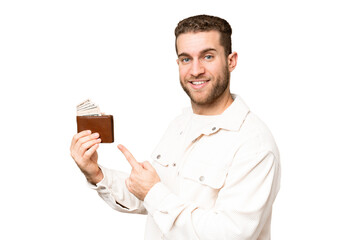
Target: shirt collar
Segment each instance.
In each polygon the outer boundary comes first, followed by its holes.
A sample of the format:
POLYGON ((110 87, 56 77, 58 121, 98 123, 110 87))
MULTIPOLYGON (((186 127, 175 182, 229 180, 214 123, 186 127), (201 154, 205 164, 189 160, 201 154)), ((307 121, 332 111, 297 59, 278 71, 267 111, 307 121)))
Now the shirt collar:
MULTIPOLYGON (((223 129, 231 131, 238 131, 240 128, 250 110, 249 109, 248 107, 244 102, 239 96, 235 94, 231 94, 234 100, 232 104, 221 114, 221 117, 217 118, 214 121, 211 126, 205 126, 203 133, 208 135, 215 132, 219 129, 223 129)), ((183 109, 183 113, 186 114, 190 115, 194 112, 193 111, 191 107, 190 107, 183 109)))

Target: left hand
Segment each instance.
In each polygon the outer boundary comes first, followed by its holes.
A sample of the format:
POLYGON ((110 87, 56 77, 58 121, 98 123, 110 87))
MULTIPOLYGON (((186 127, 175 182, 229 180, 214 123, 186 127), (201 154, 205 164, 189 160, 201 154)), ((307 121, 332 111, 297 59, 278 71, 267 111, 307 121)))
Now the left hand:
POLYGON ((131 174, 126 180, 126 185, 129 191, 137 197, 138 199, 143 201, 145 197, 149 191, 156 183, 160 182, 160 178, 156 171, 150 163, 146 161, 142 163, 138 162, 133 156, 124 146, 119 144, 118 147, 128 161, 132 168, 131 174))

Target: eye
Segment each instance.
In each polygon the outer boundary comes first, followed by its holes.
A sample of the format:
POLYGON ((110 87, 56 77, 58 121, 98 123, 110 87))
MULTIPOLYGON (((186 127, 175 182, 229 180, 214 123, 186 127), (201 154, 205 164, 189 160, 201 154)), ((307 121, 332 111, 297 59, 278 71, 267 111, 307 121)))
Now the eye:
POLYGON ((188 63, 190 60, 190 58, 183 58, 179 60, 184 63, 188 63))
POLYGON ((211 55, 207 55, 204 57, 206 60, 210 60, 213 59, 213 56, 211 55))

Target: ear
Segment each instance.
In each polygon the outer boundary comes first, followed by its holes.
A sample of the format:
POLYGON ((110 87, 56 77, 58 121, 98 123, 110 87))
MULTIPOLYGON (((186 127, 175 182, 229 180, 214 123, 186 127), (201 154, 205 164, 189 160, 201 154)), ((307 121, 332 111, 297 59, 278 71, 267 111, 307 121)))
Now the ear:
POLYGON ((179 65, 179 59, 176 59, 177 64, 179 65))
POLYGON ((227 58, 229 70, 231 73, 234 70, 237 64, 238 55, 237 52, 231 52, 233 53, 229 54, 228 58, 227 58))

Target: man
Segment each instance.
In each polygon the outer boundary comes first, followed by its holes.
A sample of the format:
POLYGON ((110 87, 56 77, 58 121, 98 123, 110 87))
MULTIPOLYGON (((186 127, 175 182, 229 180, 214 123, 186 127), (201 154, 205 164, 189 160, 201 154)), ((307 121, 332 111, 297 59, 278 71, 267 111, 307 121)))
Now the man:
POLYGON ((100 143, 99 134, 86 131, 76 134, 72 140, 71 149, 72 156, 90 184, 111 207, 121 212, 148 214, 145 239, 270 239, 270 229, 272 205, 279 189, 280 173, 279 153, 272 135, 264 124, 252 113, 239 96, 230 93, 230 73, 235 69, 237 62, 237 53, 231 51, 231 26, 224 20, 214 16, 200 15, 181 20, 175 30, 176 40, 177 62, 179 69, 181 86, 190 98, 192 107, 187 109, 171 123, 159 144, 152 155, 153 162, 138 162, 124 146, 118 145, 119 150, 124 154, 132 168, 130 175, 98 166, 97 161, 98 157, 96 151, 100 143))

